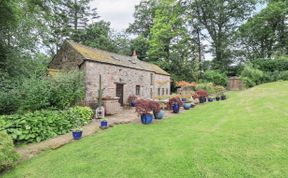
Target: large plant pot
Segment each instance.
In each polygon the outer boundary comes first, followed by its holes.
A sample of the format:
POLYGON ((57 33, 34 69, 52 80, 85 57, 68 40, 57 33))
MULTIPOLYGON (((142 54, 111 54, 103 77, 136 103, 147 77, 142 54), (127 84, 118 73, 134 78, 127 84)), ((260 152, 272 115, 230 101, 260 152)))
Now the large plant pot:
POLYGON ((160 112, 156 113, 157 112, 153 112, 155 119, 159 119, 157 120, 163 119, 165 114, 164 110, 161 109, 160 112))
POLYGON ((208 98, 208 102, 213 102, 213 98, 208 98))
POLYGON ((206 101, 206 97, 204 96, 200 96, 199 101, 201 103, 205 103, 206 101))
POLYGON ((130 103, 131 107, 135 107, 136 105, 136 101, 133 101, 130 103))
POLYGON ((183 106, 185 110, 189 110, 191 107, 191 103, 184 103, 184 105, 183 106))
POLYGON ((179 113, 180 109, 180 108, 179 104, 173 104, 172 107, 173 113, 179 113))
POLYGON ((216 97, 216 101, 219 101, 220 99, 220 97, 216 97))
POLYGON ((222 99, 220 100, 226 100, 226 96, 224 95, 223 94, 220 98, 222 99))
POLYGON ((100 128, 107 128, 108 126, 108 121, 104 120, 106 121, 101 121, 100 124, 100 128))
POLYGON ((72 131, 72 135, 74 140, 78 140, 81 139, 82 135, 82 131, 72 131))
POLYGON ((153 115, 151 114, 142 114, 141 116, 141 120, 142 124, 151 124, 153 119, 153 115))

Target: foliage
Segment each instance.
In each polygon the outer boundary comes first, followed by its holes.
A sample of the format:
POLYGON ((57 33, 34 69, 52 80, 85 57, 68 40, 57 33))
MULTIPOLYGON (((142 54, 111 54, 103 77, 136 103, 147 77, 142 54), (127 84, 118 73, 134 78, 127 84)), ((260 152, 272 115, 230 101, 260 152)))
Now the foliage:
POLYGON ((0 132, 0 173, 5 170, 14 166, 15 165, 17 160, 18 160, 19 156, 16 152, 14 148, 14 145, 11 138, 5 132, 1 131, 0 132))
POLYGON ((135 95, 129 95, 129 96, 127 100, 129 104, 137 100, 138 97, 135 95))
POLYGON ((200 90, 204 90, 208 92, 210 94, 214 94, 215 92, 215 90, 214 86, 216 86, 212 83, 199 83, 196 87, 196 89, 195 87, 196 91, 200 90))
POLYGON ((159 102, 151 100, 150 102, 150 106, 153 112, 155 113, 159 113, 161 109, 161 104, 159 102))
POLYGON ((204 81, 207 82, 211 82, 215 84, 216 85, 226 86, 227 84, 228 78, 226 74, 218 72, 219 71, 209 70, 207 71, 205 71, 203 78, 204 81))
POLYGON ((167 107, 168 109, 172 109, 172 107, 174 104, 178 104, 180 106, 184 105, 183 104, 183 103, 179 97, 177 96, 170 98, 168 102, 167 103, 167 107))
POLYGON ((33 112, 28 112, 24 114, 4 115, 0 116, 0 120, 2 124, 0 127, 1 131, 3 129, 7 131, 7 132, 12 138, 16 143, 29 143, 38 142, 60 135, 64 134, 68 132, 72 129, 88 123, 91 118, 93 113, 91 109, 87 107, 81 107, 77 106, 66 110, 61 111, 53 110, 41 110, 33 112))
POLYGON ((252 87, 256 85, 261 83, 261 79, 263 76, 263 72, 261 70, 254 68, 253 68, 251 64, 246 64, 242 72, 241 73, 241 80, 245 83, 243 84, 247 87, 252 87))
POLYGON ((208 92, 206 90, 200 89, 196 91, 195 94, 196 94, 195 98, 206 97, 208 97, 208 92))
POLYGON ((208 0, 196 0, 194 1, 186 1, 186 9, 191 9, 188 12, 188 19, 195 22, 200 29, 195 31, 198 33, 201 31, 200 35, 207 39, 207 32, 212 42, 212 50, 214 58, 213 61, 213 68, 223 71, 227 71, 228 67, 231 62, 231 50, 229 50, 229 45, 233 45, 232 41, 233 34, 239 25, 241 21, 247 19, 255 7, 256 0, 226 0, 222 1, 208 0))
POLYGON ((284 71, 287 71, 288 69, 288 58, 277 58, 275 59, 258 59, 250 60, 250 61, 253 65, 255 67, 264 72, 284 71))
POLYGON ((151 108, 151 100, 144 99, 140 99, 136 101, 136 112, 140 115, 147 114, 151 112, 152 110, 153 112, 153 108, 151 108))
POLYGON ((264 83, 268 82, 272 82, 280 80, 288 80, 288 70, 286 71, 280 71, 268 72, 264 72, 263 75, 261 82, 264 83))
POLYGON ((30 76, 29 78, 23 79, 23 81, 18 84, 19 86, 8 84, 9 86, 6 90, 4 86, 2 91, 0 91, 0 114, 11 114, 16 112, 29 111, 35 111, 35 110, 51 108, 62 109, 67 108, 73 106, 82 100, 84 96, 84 90, 83 73, 76 71, 66 72, 60 73, 53 78, 45 76, 38 76, 35 74, 30 76))
POLYGON ((243 54, 246 58, 250 59, 255 58, 270 58, 271 56, 287 54, 288 48, 287 26, 286 22, 287 20, 288 10, 287 1, 280 0, 278 1, 270 1, 267 6, 263 9, 257 14, 251 18, 241 26, 238 33, 239 43, 244 46, 243 49, 243 54))
POLYGON ((197 83, 195 82, 191 82, 191 83, 184 81, 178 81, 180 82, 176 82, 176 86, 181 87, 188 87, 186 86, 196 87, 197 85, 197 83))

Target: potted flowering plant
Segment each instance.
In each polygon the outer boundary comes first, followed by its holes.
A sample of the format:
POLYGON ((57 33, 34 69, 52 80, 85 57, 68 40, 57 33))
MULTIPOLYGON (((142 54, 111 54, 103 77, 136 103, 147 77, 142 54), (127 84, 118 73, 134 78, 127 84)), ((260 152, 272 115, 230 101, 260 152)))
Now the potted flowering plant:
POLYGON ((106 118, 102 118, 100 122, 100 128, 104 129, 108 128, 108 122, 106 118))
POLYGON ((136 106, 136 111, 141 117, 141 122, 144 124, 151 124, 153 119, 153 115, 150 113, 154 110, 151 107, 150 100, 142 99, 138 100, 137 99, 136 106))
POLYGON ((167 108, 170 109, 174 110, 173 111, 173 113, 179 113, 180 108, 183 104, 183 103, 179 97, 177 95, 176 97, 170 98, 167 104, 167 108))
POLYGON ((159 102, 155 101, 150 101, 150 106, 153 112, 154 116, 155 119, 159 119, 159 120, 163 118, 165 113, 163 109, 161 109, 161 106, 159 102))
POLYGON ((208 96, 208 92, 206 90, 200 89, 196 91, 196 93, 199 98, 199 102, 202 103, 204 103, 208 100, 206 99, 208 96))
POLYGON ((76 126, 73 130, 72 128, 72 135, 74 140, 78 140, 81 139, 83 130, 81 127, 80 121, 79 120, 81 119, 76 118, 76 126))
POLYGON ((128 103, 129 103, 131 107, 135 107, 136 105, 137 96, 133 95, 130 95, 128 98, 128 103))
POLYGON ((77 127, 77 128, 72 129, 72 135, 74 140, 78 140, 81 139, 83 130, 81 127, 77 127))

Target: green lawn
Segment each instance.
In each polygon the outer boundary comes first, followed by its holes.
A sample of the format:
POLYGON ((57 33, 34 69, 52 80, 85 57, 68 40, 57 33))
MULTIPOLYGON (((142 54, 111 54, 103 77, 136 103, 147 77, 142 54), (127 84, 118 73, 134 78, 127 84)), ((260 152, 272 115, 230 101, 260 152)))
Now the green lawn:
POLYGON ((229 100, 201 105, 187 112, 151 125, 129 124, 115 127, 85 138, 80 141, 69 144, 59 149, 45 152, 34 158, 19 165, 12 171, 4 175, 4 177, 69 177, 89 177, 145 177, 149 178, 154 177, 249 177, 288 177, 288 82, 277 82, 259 86, 245 91, 230 93, 229 100))

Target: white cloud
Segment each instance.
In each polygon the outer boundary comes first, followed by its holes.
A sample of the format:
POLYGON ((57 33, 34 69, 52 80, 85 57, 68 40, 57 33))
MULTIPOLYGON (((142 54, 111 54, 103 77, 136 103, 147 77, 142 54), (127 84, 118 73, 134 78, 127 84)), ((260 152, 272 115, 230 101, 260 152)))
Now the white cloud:
POLYGON ((140 0, 95 0, 91 2, 91 8, 97 8, 97 11, 100 16, 100 19, 111 22, 111 27, 116 30, 119 31, 126 29, 129 25, 130 22, 131 24, 134 20, 133 14, 135 9, 135 5, 139 4, 140 0))

